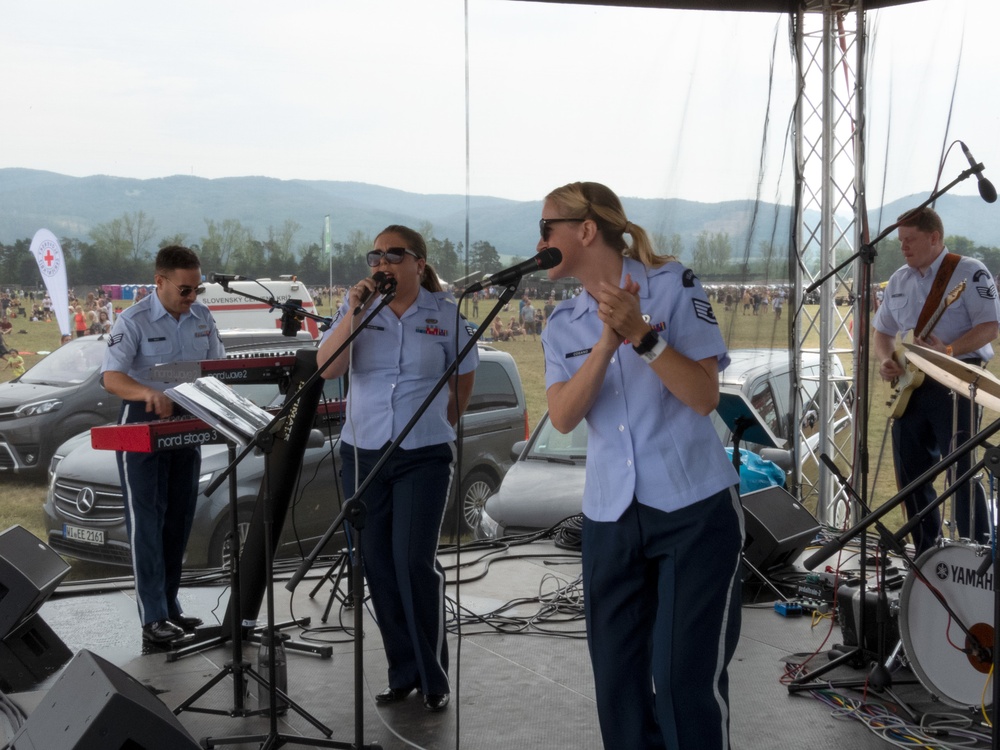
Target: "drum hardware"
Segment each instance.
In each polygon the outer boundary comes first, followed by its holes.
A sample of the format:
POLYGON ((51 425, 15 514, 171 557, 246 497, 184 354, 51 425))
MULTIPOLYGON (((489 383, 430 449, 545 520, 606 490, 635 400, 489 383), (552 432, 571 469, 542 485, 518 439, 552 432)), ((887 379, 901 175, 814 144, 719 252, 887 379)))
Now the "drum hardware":
MULTIPOLYGON (((868 634, 866 611, 871 607, 876 619, 874 634, 875 658, 871 663, 871 670, 865 680, 840 681, 832 684, 838 687, 858 688, 869 687, 881 692, 888 692, 902 705, 891 691, 893 680, 885 656, 890 615, 887 591, 887 571, 890 566, 888 555, 890 549, 899 554, 906 564, 910 564, 905 548, 879 520, 883 512, 873 513, 828 456, 822 452, 821 459, 865 514, 864 520, 832 543, 827 544, 804 563, 811 571, 815 566, 817 557, 833 545, 839 549, 853 536, 860 533, 859 573, 856 606, 851 607, 853 617, 847 615, 857 634, 856 643, 853 648, 841 649, 840 654, 821 667, 792 681, 788 686, 790 692, 817 689, 816 678, 836 667, 846 663, 859 668, 869 661, 868 656, 873 652, 865 648, 868 634), (881 537, 876 550, 880 563, 878 567, 880 578, 874 592, 866 591, 866 572, 868 553, 866 549, 866 528, 874 524, 881 537), (874 598, 869 600, 868 593, 874 593, 874 598)), ((853 594, 846 599, 852 601, 853 594)))

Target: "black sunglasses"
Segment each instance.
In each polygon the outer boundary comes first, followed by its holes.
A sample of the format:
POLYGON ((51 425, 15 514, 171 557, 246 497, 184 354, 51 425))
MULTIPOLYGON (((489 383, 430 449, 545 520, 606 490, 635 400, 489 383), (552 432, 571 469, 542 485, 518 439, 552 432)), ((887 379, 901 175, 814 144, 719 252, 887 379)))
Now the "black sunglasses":
POLYGON ((206 291, 204 286, 193 287, 187 286, 179 286, 170 279, 164 276, 163 278, 172 284, 178 291, 182 297, 189 297, 192 293, 197 296, 202 294, 206 291))
POLYGON ((366 256, 367 264, 371 267, 377 267, 381 262, 384 257, 389 264, 397 264, 401 263, 405 254, 408 254, 419 260, 419 256, 414 252, 406 248, 390 248, 384 251, 378 250, 369 251, 366 256))
POLYGON ((586 220, 585 219, 563 218, 558 218, 546 219, 544 218, 539 220, 539 228, 542 241, 548 241, 552 231, 550 225, 552 224, 564 222, 571 222, 580 223, 586 220))

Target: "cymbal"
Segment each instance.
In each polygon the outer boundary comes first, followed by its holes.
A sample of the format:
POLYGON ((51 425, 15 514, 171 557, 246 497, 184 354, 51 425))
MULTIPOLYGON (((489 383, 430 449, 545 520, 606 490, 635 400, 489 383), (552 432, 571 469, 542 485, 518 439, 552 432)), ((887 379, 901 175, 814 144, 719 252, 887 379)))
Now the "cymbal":
POLYGON ((969 385, 976 384, 975 401, 980 405, 1000 413, 1000 379, 984 369, 943 354, 935 350, 904 342, 907 360, 916 366, 937 382, 965 397, 969 396, 969 385))

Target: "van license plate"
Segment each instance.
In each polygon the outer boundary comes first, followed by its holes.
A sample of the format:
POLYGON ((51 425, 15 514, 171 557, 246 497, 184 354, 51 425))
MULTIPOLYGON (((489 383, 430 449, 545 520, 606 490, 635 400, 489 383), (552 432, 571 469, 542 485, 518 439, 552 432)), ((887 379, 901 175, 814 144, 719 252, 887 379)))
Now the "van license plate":
POLYGON ((64 525, 63 530, 65 539, 83 542, 88 544, 97 545, 104 545, 105 541, 105 534, 104 530, 99 530, 77 527, 69 525, 64 525))

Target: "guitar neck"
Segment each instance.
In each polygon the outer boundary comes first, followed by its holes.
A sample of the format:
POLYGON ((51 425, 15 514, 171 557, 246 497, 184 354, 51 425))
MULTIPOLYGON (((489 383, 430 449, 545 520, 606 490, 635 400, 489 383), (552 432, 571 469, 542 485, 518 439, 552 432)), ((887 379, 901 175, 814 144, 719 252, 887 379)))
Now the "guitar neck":
POLYGON ((932 333, 944 312, 947 306, 946 300, 942 300, 935 312, 919 334, 918 333, 918 338, 925 339, 932 333))

